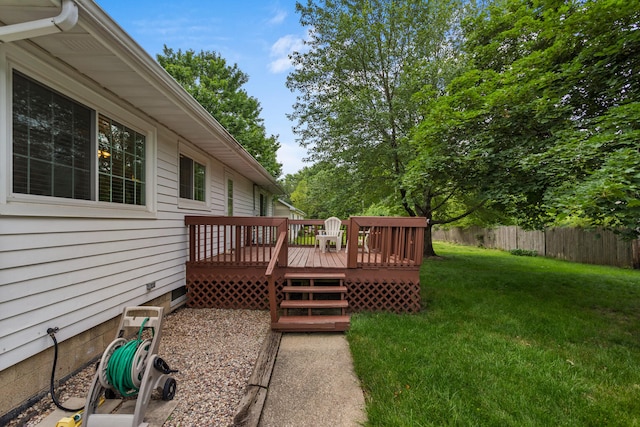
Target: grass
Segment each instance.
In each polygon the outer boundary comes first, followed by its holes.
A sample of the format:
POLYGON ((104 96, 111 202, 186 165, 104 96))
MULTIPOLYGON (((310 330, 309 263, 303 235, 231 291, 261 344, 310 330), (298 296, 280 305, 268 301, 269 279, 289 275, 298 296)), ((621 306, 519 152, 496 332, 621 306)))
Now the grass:
POLYGON ((513 256, 506 252, 436 243, 436 250, 444 259, 427 261, 422 265, 421 281, 424 310, 418 314, 365 313, 354 315, 348 335, 356 372, 365 391, 369 426, 567 426, 640 425, 640 272, 636 271, 565 262, 538 257, 513 256))

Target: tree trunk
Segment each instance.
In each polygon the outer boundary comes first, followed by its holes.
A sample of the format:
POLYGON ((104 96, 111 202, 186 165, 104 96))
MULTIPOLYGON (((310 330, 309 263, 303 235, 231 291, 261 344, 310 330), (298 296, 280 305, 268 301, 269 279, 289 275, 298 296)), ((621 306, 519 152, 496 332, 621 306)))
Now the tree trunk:
POLYGON ((433 248, 432 233, 432 226, 429 220, 425 229, 424 240, 423 251, 423 255, 425 258, 430 257, 437 256, 433 248))

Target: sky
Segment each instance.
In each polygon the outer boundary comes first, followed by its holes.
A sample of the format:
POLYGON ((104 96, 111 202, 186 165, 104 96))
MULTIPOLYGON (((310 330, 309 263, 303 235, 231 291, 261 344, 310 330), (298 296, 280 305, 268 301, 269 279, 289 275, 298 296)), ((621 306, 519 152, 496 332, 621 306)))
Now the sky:
POLYGON ((307 150, 297 144, 292 129, 293 124, 285 115, 292 112, 295 96, 285 85, 287 76, 293 69, 287 54, 302 48, 302 42, 308 32, 299 24, 299 16, 295 11, 295 0, 127 0, 96 0, 97 4, 109 15, 145 50, 154 58, 161 53, 165 44, 175 50, 214 51, 220 54, 229 65, 237 64, 240 70, 249 76, 249 81, 243 87, 249 95, 257 99, 262 107, 261 115, 268 135, 277 135, 281 146, 278 152, 278 161, 283 164, 283 175, 295 173, 307 164, 302 162, 307 150))

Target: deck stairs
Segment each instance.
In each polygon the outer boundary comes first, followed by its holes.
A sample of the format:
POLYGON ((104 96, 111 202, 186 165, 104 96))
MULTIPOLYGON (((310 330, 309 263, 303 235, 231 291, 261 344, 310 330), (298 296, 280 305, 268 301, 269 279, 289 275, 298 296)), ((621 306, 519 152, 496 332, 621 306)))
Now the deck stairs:
POLYGON ((347 310, 349 306, 346 297, 347 289, 344 283, 345 273, 288 273, 284 275, 287 284, 283 287, 284 298, 279 307, 280 314, 278 322, 271 326, 273 330, 285 332, 305 332, 344 331, 349 329, 350 319, 347 310))

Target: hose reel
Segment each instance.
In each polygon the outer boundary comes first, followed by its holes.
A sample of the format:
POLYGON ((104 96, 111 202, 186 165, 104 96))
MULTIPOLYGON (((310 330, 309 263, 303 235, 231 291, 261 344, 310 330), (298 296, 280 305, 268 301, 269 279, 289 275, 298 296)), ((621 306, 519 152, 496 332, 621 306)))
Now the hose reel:
POLYGON ((170 369, 167 363, 157 355, 163 318, 163 307, 125 307, 115 340, 108 345, 101 358, 84 409, 83 424, 88 427, 117 427, 121 426, 144 427, 148 425, 142 421, 153 390, 158 390, 165 401, 172 400, 176 391, 176 381, 169 375, 177 371, 170 369), (134 414, 97 414, 96 410, 102 398, 113 398, 118 395, 125 397, 137 396, 134 414), (143 338, 143 332, 151 328, 153 338, 143 338), (125 338, 133 329, 138 335, 131 339, 125 338))

